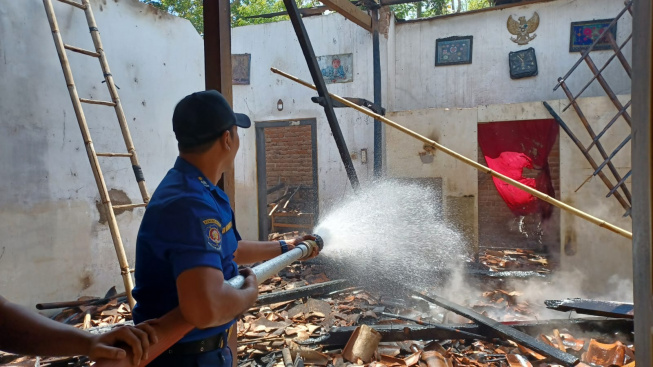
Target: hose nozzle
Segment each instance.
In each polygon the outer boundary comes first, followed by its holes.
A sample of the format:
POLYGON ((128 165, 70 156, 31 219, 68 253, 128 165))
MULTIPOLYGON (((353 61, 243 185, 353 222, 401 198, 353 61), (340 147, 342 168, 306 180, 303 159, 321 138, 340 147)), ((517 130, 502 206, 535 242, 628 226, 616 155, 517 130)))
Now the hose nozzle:
POLYGON ((318 235, 316 234, 312 234, 313 237, 315 237, 315 240, 304 240, 297 246, 302 245, 306 246, 307 250, 307 255, 302 258, 306 258, 308 257, 313 253, 315 249, 322 250, 324 246, 324 242, 322 238, 318 235))

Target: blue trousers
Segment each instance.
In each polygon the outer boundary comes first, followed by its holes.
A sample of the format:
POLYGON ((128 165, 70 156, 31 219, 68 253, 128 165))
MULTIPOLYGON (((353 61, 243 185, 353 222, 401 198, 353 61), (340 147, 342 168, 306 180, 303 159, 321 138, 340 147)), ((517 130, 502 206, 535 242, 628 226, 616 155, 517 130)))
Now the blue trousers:
POLYGON ((168 355, 164 353, 152 361, 148 366, 153 367, 232 367, 232 353, 229 347, 225 346, 224 348, 208 352, 186 355, 168 355))

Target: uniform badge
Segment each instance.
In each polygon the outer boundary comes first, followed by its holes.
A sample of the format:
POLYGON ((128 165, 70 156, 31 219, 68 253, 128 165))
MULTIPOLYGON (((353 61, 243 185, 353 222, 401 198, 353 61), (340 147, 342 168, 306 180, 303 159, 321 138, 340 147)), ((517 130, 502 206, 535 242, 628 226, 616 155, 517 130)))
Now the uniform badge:
POLYGON ((217 220, 213 219, 207 219, 202 222, 203 224, 206 239, 209 246, 218 251, 221 251, 222 240, 222 236, 221 225, 217 220))

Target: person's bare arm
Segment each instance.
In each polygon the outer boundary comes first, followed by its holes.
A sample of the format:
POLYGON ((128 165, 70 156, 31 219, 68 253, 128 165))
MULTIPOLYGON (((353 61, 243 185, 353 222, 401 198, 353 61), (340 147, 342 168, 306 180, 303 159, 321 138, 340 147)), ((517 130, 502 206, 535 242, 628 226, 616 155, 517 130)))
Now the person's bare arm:
POLYGON ((102 335, 95 335, 49 319, 34 312, 31 312, 0 297, 0 350, 18 354, 48 356, 64 356, 85 355, 94 360, 102 358, 113 359, 121 359, 127 356, 125 350, 115 347, 119 343, 126 343, 131 349, 134 356, 134 364, 138 364, 142 357, 146 357, 150 343, 156 343, 156 337, 153 329, 148 324, 141 324, 138 328, 132 327, 120 327, 102 335))
POLYGON ((241 273, 245 278, 245 283, 241 289, 236 289, 225 282, 222 270, 210 267, 197 267, 182 272, 177 278, 176 283, 180 310, 185 320, 197 328, 202 329, 222 325, 231 321, 251 307, 257 299, 258 292, 256 278, 251 269, 244 269, 241 273))
MULTIPOLYGON (((234 254, 234 261, 240 265, 247 265, 271 259, 277 256, 281 255, 281 249, 279 241, 252 241, 242 240, 238 242, 238 247, 234 254)), ((294 248, 294 244, 288 244, 289 250, 294 248)))

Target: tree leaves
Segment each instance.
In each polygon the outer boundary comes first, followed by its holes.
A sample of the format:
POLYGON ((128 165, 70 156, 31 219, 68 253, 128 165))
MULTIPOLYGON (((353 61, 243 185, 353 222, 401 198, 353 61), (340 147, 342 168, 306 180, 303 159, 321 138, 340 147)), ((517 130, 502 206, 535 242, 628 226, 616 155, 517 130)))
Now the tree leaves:
MULTIPOLYGON (((250 18, 248 17, 285 11, 283 0, 230 0, 232 27, 242 26, 246 25, 268 23, 283 20, 287 20, 288 16, 280 16, 269 18, 250 18)), ((169 13, 189 20, 200 34, 203 34, 203 0, 139 0, 142 2, 160 9, 169 13)), ((299 0, 297 5, 301 8, 319 6, 322 4, 317 0, 299 0)))

